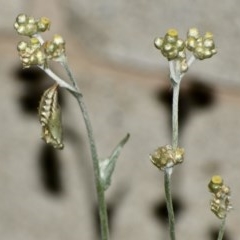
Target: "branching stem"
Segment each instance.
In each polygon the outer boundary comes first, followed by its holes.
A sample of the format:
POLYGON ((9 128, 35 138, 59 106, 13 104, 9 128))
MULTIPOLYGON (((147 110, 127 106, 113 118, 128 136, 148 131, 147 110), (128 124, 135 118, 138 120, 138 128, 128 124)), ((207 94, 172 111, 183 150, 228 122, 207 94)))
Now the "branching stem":
MULTIPOLYGON (((178 147, 178 110, 179 94, 181 78, 181 74, 179 70, 179 63, 176 61, 170 61, 169 63, 170 73, 170 77, 172 84, 173 89, 172 110, 172 146, 174 150, 178 147)), ((171 240, 175 240, 175 222, 173 204, 172 200, 171 185, 171 177, 173 169, 173 167, 169 168, 166 168, 164 172, 164 180, 165 194, 168 213, 169 225, 169 232, 171 240)))
POLYGON ((78 93, 78 92, 77 88, 72 87, 71 85, 66 82, 53 72, 50 68, 46 68, 39 66, 40 68, 54 80, 60 85, 58 86, 65 88, 71 92, 73 92, 78 93))
POLYGON ((83 96, 79 90, 76 80, 74 77, 66 61, 62 61, 61 63, 66 71, 68 76, 71 81, 74 87, 70 86, 72 85, 62 86, 67 88, 70 92, 76 99, 78 103, 82 113, 87 132, 88 136, 91 154, 93 165, 96 189, 99 208, 99 212, 101 231, 101 240, 108 240, 109 238, 108 218, 107 213, 107 208, 106 204, 105 199, 104 189, 101 183, 100 173, 99 160, 97 152, 97 150, 95 142, 91 123, 86 106, 83 99, 83 96))

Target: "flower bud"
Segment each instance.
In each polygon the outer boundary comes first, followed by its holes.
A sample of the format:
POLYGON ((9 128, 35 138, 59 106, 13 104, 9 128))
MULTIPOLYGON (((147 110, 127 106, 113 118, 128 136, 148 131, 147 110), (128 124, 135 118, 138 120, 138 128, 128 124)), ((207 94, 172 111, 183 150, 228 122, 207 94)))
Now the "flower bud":
POLYGON ((232 207, 230 200, 230 188, 227 186, 225 186, 223 180, 221 176, 217 175, 216 175, 212 177, 208 185, 209 191, 214 194, 213 198, 210 203, 211 210, 217 217, 221 219, 225 218, 228 212, 229 211, 233 208, 232 207))
POLYGON ((158 149, 154 151, 154 152, 150 157, 151 162, 158 168, 163 171, 166 167, 167 168, 173 167, 173 166, 183 162, 184 153, 184 149, 182 148, 178 148, 174 150, 171 145, 167 145, 165 146, 159 147, 158 149))
POLYGON ((50 26, 50 19, 49 19, 45 17, 41 17, 39 21, 37 23, 38 30, 41 32, 46 32, 44 31, 49 30, 50 26))

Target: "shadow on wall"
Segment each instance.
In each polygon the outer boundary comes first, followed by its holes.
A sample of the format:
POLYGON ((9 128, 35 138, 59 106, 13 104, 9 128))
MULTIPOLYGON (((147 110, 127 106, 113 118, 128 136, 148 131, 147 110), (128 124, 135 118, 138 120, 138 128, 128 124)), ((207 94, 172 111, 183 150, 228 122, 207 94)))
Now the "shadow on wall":
MULTIPOLYGON (((188 80, 186 84, 181 88, 179 106, 179 129, 181 133, 192 113, 212 107, 216 101, 216 95, 213 87, 204 83, 199 79, 194 78, 188 80)), ((18 69, 16 72, 16 76, 23 86, 23 90, 18 97, 18 104, 23 113, 37 117, 37 110, 42 93, 51 83, 43 71, 37 68, 31 68, 29 69, 18 69)), ((62 167, 57 150, 43 143, 39 148, 38 160, 39 174, 45 192, 54 196, 59 197, 64 194, 64 184, 61 177, 62 167)), ((165 105, 169 118, 169 123, 171 123, 171 115, 172 93, 171 88, 167 86, 166 90, 162 88, 155 92, 155 97, 158 102, 165 105)), ((153 218, 160 222, 158 224, 168 224, 166 203, 165 202, 165 198, 158 201, 150 210, 153 218)), ((183 204, 178 196, 173 196, 173 204, 175 211, 176 221, 179 221, 182 212, 186 210, 186 208, 183 204)), ((114 213, 116 212, 117 204, 114 202, 108 204, 109 222, 110 231, 115 231, 112 228, 112 224, 114 220, 114 213)), ((96 236, 99 236, 100 226, 99 227, 98 209, 95 204, 93 213, 94 215, 96 236)), ((209 240, 216 239, 218 231, 217 228, 212 227, 209 230, 209 240)), ((63 108, 64 106, 64 98, 60 91, 59 100, 63 108)), ((231 240, 227 232, 226 232, 223 239, 226 240, 231 240)), ((70 138, 77 138, 74 134, 71 137, 71 132, 69 129, 69 134, 70 138)), ((168 128, 170 133, 171 124, 168 128)))
MULTIPOLYGON (((216 101, 215 96, 215 90, 210 84, 206 84, 207 81, 201 81, 201 79, 195 78, 191 78, 193 79, 188 79, 186 85, 182 84, 179 97, 179 126, 180 136, 182 135, 182 131, 186 124, 192 113, 201 110, 207 109, 213 106, 216 101)), ((172 96, 172 92, 170 86, 166 89, 160 89, 155 93, 158 101, 162 104, 164 104, 167 110, 169 118, 169 123, 171 123, 171 118, 172 96)), ((169 127, 171 128, 171 124, 169 127)))
MULTIPOLYGON (((202 110, 208 109, 214 106, 217 100, 216 97, 215 90, 210 84, 206 84, 207 81, 203 81, 198 78, 192 78, 187 81, 185 85, 181 88, 180 92, 179 101, 179 126, 180 138, 184 128, 192 113, 202 110)), ((158 102, 164 105, 168 113, 169 119, 169 132, 171 132, 171 122, 172 100, 172 95, 171 86, 164 89, 160 89, 155 92, 155 96, 158 102)), ((154 218, 162 224, 168 224, 168 219, 167 208, 165 198, 159 201, 153 206, 152 210, 154 218)), ((173 206, 175 214, 176 222, 181 218, 181 213, 186 210, 186 206, 184 206, 178 196, 173 196, 173 206)), ((217 227, 210 227, 209 232, 209 240, 217 239, 219 228, 217 227)), ((222 240, 229 240, 231 239, 228 233, 226 231, 222 240)))
MULTIPOLYGON (((33 67, 29 69, 23 69, 19 68, 16 72, 16 79, 21 82, 22 87, 23 85, 23 90, 18 97, 19 106, 23 113, 36 117, 38 116, 38 107, 41 97, 41 96, 45 89, 50 86, 51 82, 43 71, 36 67, 36 68, 33 67)), ((61 165, 59 160, 59 156, 56 150, 50 146, 44 144, 39 147, 40 150, 38 156, 39 166, 39 170, 43 187, 47 193, 57 196, 63 193, 63 186, 61 176, 61 165)), ((64 103, 62 95, 60 91, 59 100, 62 106, 64 107, 64 103)))

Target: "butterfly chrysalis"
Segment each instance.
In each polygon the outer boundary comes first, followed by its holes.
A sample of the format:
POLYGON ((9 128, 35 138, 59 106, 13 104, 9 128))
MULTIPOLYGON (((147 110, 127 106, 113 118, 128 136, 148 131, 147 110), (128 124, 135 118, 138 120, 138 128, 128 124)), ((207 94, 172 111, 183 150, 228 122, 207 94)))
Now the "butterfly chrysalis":
POLYGON ((39 107, 38 111, 39 115, 39 119, 42 126, 42 138, 46 143, 51 145, 55 148, 59 149, 63 149, 64 146, 62 141, 63 141, 62 125, 61 118, 61 109, 58 102, 58 94, 57 87, 58 89, 58 84, 54 84, 54 85, 47 89, 43 94, 41 98, 39 107))

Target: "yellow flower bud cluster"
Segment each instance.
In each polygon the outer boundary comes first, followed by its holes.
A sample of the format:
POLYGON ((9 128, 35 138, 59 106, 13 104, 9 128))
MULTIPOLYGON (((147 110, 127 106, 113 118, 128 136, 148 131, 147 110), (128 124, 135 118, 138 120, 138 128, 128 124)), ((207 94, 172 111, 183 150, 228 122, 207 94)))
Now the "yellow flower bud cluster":
POLYGON ((45 67, 47 66, 48 60, 62 61, 65 56, 65 42, 63 38, 59 35, 54 36, 53 40, 44 42, 43 38, 38 34, 45 31, 50 29, 50 21, 47 17, 42 17, 39 19, 35 19, 24 14, 19 14, 16 19, 16 22, 14 23, 14 27, 19 34, 30 37, 30 41, 28 42, 22 41, 18 44, 17 48, 24 68, 27 68, 33 65, 37 65, 45 67))
POLYGON ((219 218, 222 219, 226 217, 228 210, 229 212, 232 208, 232 206, 230 200, 230 188, 224 184, 222 177, 218 175, 216 175, 212 177, 208 185, 209 190, 212 194, 213 192, 213 198, 210 203, 211 207, 211 211, 219 218))
POLYGON ((41 44, 37 38, 31 38, 29 42, 22 41, 18 44, 17 49, 19 53, 20 59, 23 65, 23 68, 27 68, 33 65, 45 65, 46 60, 45 55, 42 51, 41 48, 41 44))
POLYGON ((31 37, 36 34, 40 32, 44 32, 50 28, 50 21, 49 19, 45 17, 41 17, 40 19, 35 19, 32 17, 30 17, 25 14, 19 14, 16 19, 15 24, 14 22, 14 27, 19 34, 22 35, 31 37))
POLYGON ((155 151, 150 157, 151 162, 158 168, 161 170, 166 170, 164 169, 172 167, 175 165, 179 164, 183 162, 184 154, 184 150, 183 148, 179 148, 173 149, 172 146, 168 145, 160 147, 159 148, 155 150, 155 151))
POLYGON ((213 34, 210 32, 206 32, 204 36, 200 36, 198 29, 194 28, 190 28, 187 34, 187 39, 185 43, 187 49, 192 52, 195 57, 200 60, 201 60, 212 57, 213 55, 217 53, 215 46, 215 44, 213 38, 213 34))
POLYGON ((168 61, 177 60, 180 64, 180 72, 183 73, 188 70, 188 63, 186 51, 187 50, 191 52, 195 58, 201 60, 212 57, 217 52, 215 46, 212 33, 208 32, 202 37, 199 33, 198 29, 194 28, 189 28, 186 41, 181 40, 178 36, 177 30, 173 29, 169 29, 166 34, 163 38, 156 38, 154 42, 155 47, 161 51, 162 55, 168 59, 168 61))
POLYGON ((44 51, 48 59, 55 60, 57 61, 60 57, 65 55, 65 42, 61 35, 54 35, 54 37, 52 41, 48 41, 44 43, 44 51))
POLYGON ((168 60, 169 61, 176 59, 178 59, 180 63, 181 72, 186 72, 188 68, 186 61, 186 58, 185 45, 183 40, 179 39, 177 30, 173 29, 169 29, 166 34, 164 38, 156 38, 154 43, 156 48, 160 50, 164 57, 166 57, 168 60))
POLYGON ((42 44, 41 44, 39 40, 35 37, 31 38, 29 42, 22 41, 18 44, 17 49, 18 51, 24 68, 27 68, 34 65, 37 65, 45 67, 47 65, 47 61, 49 60, 53 60, 58 61, 63 56, 65 56, 65 42, 61 36, 57 35, 55 35, 52 41, 48 41, 42 44))
POLYGON ((161 50, 162 53, 169 61, 177 58, 181 58, 185 56, 184 51, 185 46, 184 45, 184 41, 178 38, 178 34, 177 30, 173 29, 169 29, 164 38, 156 38, 154 43, 156 48, 160 50, 161 50))

